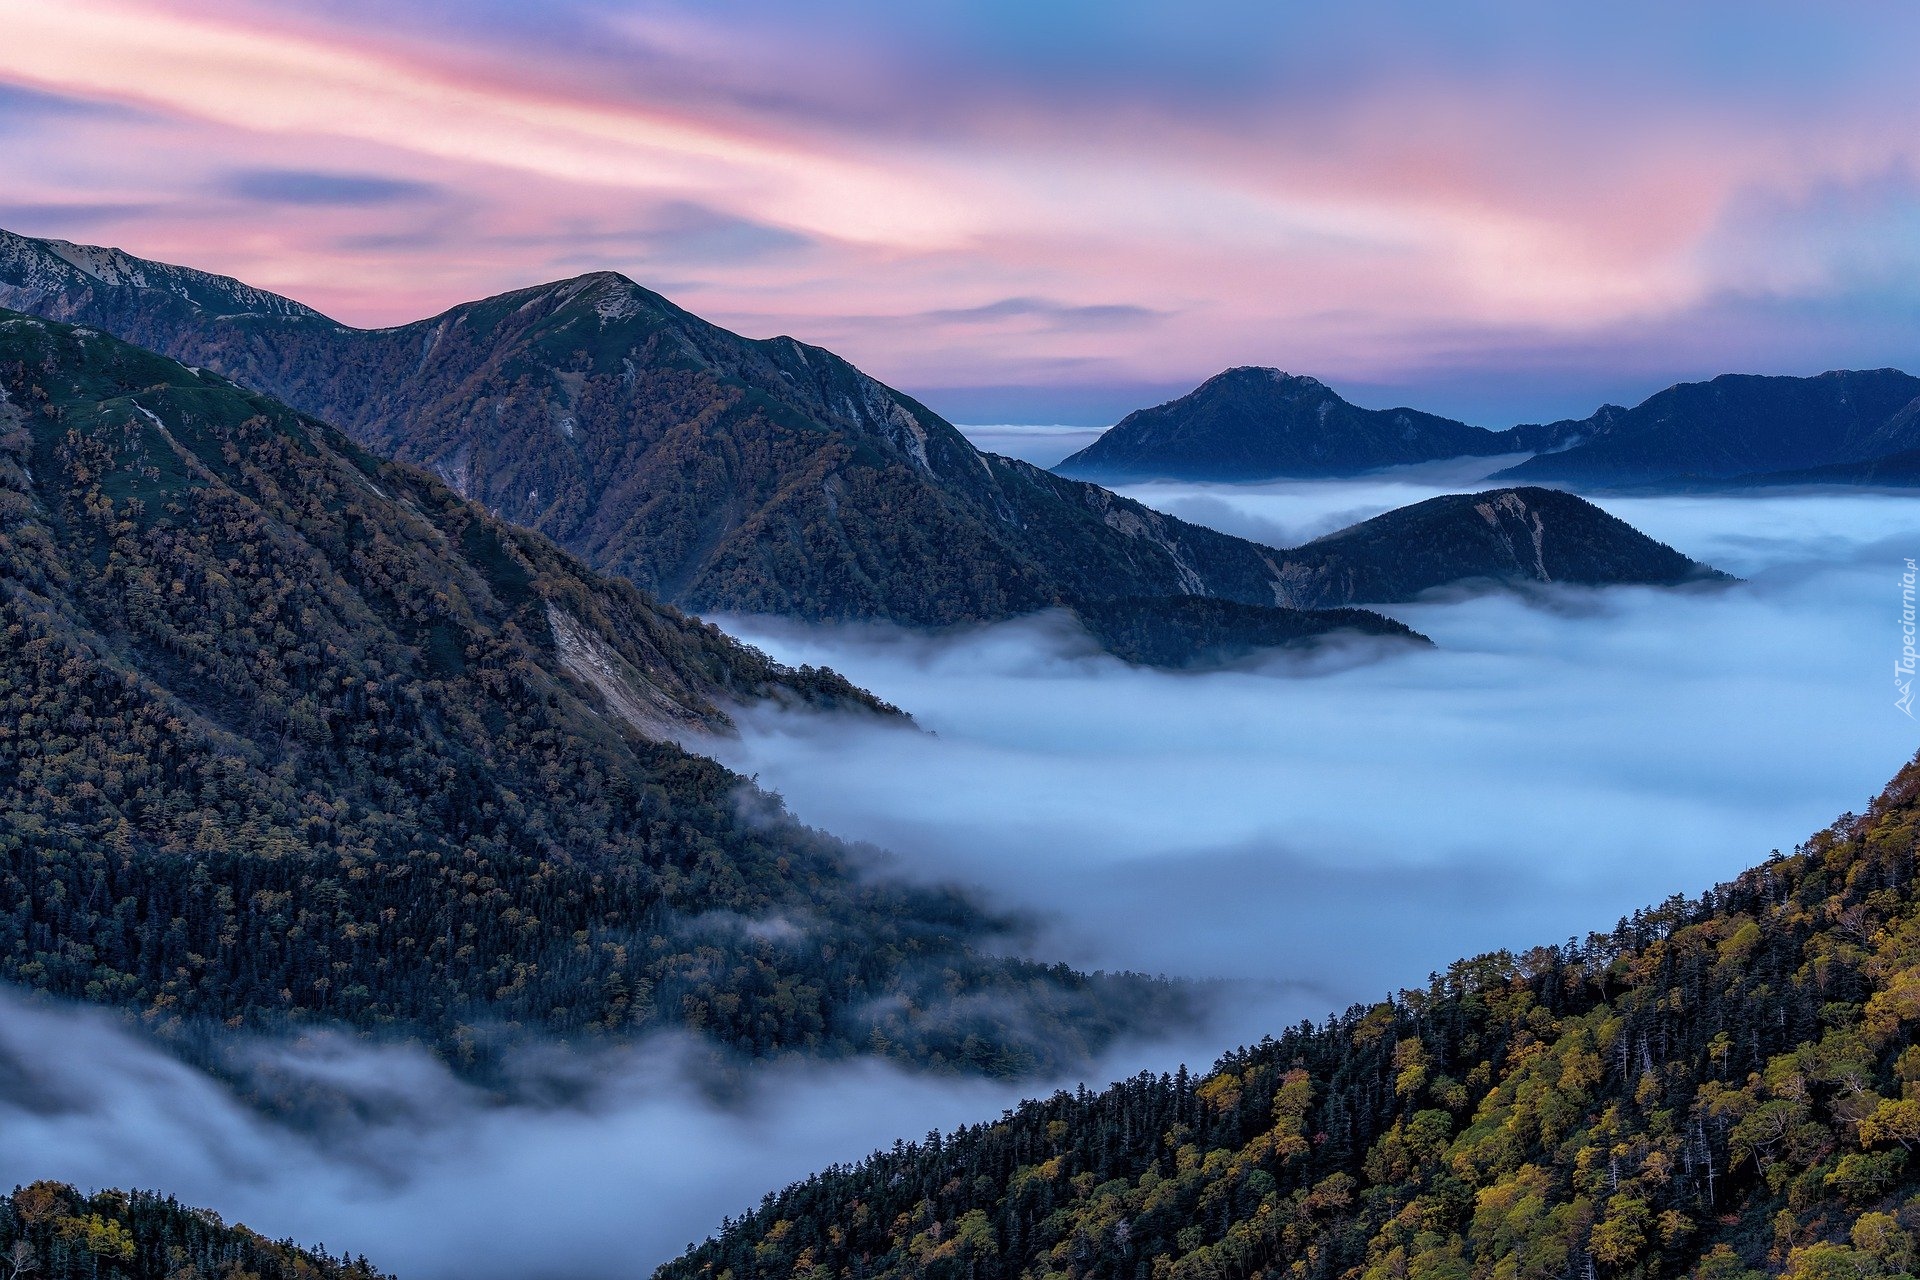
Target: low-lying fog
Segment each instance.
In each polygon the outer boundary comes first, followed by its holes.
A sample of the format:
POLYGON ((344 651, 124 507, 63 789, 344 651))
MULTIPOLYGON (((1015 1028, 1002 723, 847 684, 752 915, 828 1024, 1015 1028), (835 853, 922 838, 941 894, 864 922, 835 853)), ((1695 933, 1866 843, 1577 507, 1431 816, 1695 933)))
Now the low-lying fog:
POLYGON ((978 449, 1018 458, 1049 468, 1091 443, 1104 433, 1105 428, 1058 425, 966 425, 959 428, 978 449))
MULTIPOLYGON (((1901 569, 1920 549, 1920 501, 1887 494, 1605 500, 1602 505, 1651 534, 1748 581, 1732 588, 1575 590, 1441 600, 1385 609, 1436 640, 1437 650, 1358 642, 1309 660, 1280 656, 1241 670, 1201 675, 1134 669, 1101 655, 1065 617, 1041 617, 934 638, 881 627, 823 629, 733 618, 730 629, 788 661, 827 664, 914 712, 930 735, 762 713, 727 759, 785 797, 803 820, 887 845, 925 874, 969 880, 1051 919, 1051 951, 1080 964, 1268 983, 1260 1015, 1314 1016, 1413 982, 1464 953, 1566 939, 1677 892, 1695 893, 1863 805, 1920 743, 1915 723, 1894 708, 1901 569)), ((1131 487, 1132 497, 1225 529, 1292 529, 1291 542, 1476 479, 1405 472, 1348 483, 1131 487)))
MULTIPOLYGON (((916 1075, 870 1060, 830 1065, 784 1064, 761 1068, 740 1105, 719 1107, 701 1090, 711 1061, 696 1047, 670 1036, 574 1065, 599 1080, 591 1103, 573 1106, 504 1105, 476 1092, 420 1051, 322 1036, 301 1044, 241 1041, 241 1052, 285 1085, 289 1075, 325 1088, 350 1116, 315 1127, 288 1127, 252 1110, 222 1083, 167 1056, 99 1010, 41 1006, 0 988, 0 1187, 50 1177, 88 1187, 154 1187, 271 1236, 366 1257, 403 1280, 580 1280, 642 1278, 772 1190, 835 1163, 856 1161, 880 1146, 996 1116, 1039 1087, 916 1075)), ((1090 1073, 1101 1081, 1181 1057, 1174 1047, 1158 1046, 1090 1073)), ((1185 1056, 1199 1062, 1212 1050, 1194 1044, 1185 1056)))
MULTIPOLYGON (((1436 640, 1435 651, 1358 644, 1205 676, 1135 670, 1098 654, 1067 620, 1050 616, 932 638, 881 628, 808 629, 735 619, 734 628, 788 661, 825 662, 915 712, 927 733, 772 713, 755 716, 726 758, 784 796, 802 819, 898 850, 904 873, 967 881, 1040 917, 1046 957, 1234 981, 1220 1021, 1201 1042, 1138 1046, 1087 1072, 1094 1083, 1182 1058, 1200 1064, 1234 1041, 1413 983, 1460 954, 1565 939, 1676 892, 1695 893, 1863 804, 1912 752, 1920 733, 1893 705, 1902 562, 1920 551, 1920 500, 1853 494, 1607 501, 1615 514, 1748 582, 1725 590, 1564 592, 1429 602, 1389 610, 1436 640)), ((253 1055, 327 1081, 361 1106, 361 1119, 305 1135, 274 1124, 93 1011, 39 1008, 0 994, 0 1182, 54 1176, 89 1185, 155 1185, 265 1231, 365 1254, 406 1277, 639 1276, 785 1180, 932 1128, 990 1116, 1033 1089, 917 1077, 871 1063, 763 1069, 742 1109, 717 1109, 692 1084, 702 1059, 667 1039, 588 1064, 605 1082, 591 1108, 507 1107, 473 1094, 419 1054, 332 1042, 252 1046, 253 1055)), ((1478 478, 1421 471, 1340 484, 1132 489, 1152 504, 1230 530, 1290 542, 1478 478)))

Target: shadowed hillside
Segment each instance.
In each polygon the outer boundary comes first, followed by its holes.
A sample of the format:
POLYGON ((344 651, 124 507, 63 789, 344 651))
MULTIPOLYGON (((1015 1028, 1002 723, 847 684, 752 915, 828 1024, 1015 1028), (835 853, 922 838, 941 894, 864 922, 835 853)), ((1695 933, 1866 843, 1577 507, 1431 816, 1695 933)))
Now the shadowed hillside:
POLYGON ((1013 459, 982 453, 929 408, 881 384, 826 350, 783 337, 759 342, 717 328, 621 276, 602 272, 461 305, 428 320, 384 330, 356 330, 236 281, 103 249, 0 233, 0 306, 93 326, 260 390, 340 427, 375 452, 424 465, 502 518, 544 533, 600 570, 625 576, 657 596, 702 612, 754 612, 833 620, 880 618, 924 626, 1007 617, 1080 599, 1196 593, 1272 605, 1275 570, 1268 551, 1013 459))
POLYGON ((48 992, 126 1007, 163 1032, 217 1022, 271 1028, 326 1022, 426 1038, 461 1064, 484 1059, 488 1042, 531 1033, 604 1038, 681 1025, 750 1053, 882 1051, 920 1064, 1019 1073, 1093 1053, 1133 1017, 1179 1005, 1167 987, 984 955, 1010 944, 1004 926, 956 891, 902 887, 864 874, 881 856, 802 828, 735 774, 672 743, 668 735, 724 730, 728 704, 766 697, 872 715, 894 714, 831 672, 787 669, 492 517, 419 469, 376 460, 334 430, 259 395, 90 331, 0 313, 0 899, 0 977, 48 992))

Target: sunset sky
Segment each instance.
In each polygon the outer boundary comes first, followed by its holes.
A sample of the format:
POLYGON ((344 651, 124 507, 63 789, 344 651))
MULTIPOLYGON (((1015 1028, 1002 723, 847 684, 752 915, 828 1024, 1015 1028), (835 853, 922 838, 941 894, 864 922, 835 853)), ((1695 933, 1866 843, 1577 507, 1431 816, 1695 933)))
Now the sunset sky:
POLYGON ((1920 7, 1909 4, 1242 4, 1203 0, 557 2, 310 0, 0 0, 0 227, 94 243, 237 275, 360 325, 406 321, 491 292, 598 269, 620 270, 706 317, 756 337, 785 333, 828 346, 960 421, 1106 422, 1234 364, 1265 363, 1321 377, 1365 405, 1410 402, 1492 426, 1586 412, 1602 399, 1633 401, 1680 377, 1897 365, 1913 370, 1920 322, 1920 7))

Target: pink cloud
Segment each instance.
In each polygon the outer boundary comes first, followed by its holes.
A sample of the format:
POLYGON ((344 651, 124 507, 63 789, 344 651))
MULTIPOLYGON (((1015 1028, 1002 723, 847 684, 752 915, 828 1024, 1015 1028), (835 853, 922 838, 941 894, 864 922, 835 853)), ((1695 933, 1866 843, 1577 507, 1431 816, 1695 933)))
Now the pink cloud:
MULTIPOLYGON (((1861 238, 1830 235, 1779 271, 1763 228, 1744 212, 1912 166, 1912 107, 1866 86, 1774 104, 1761 95, 1617 80, 1619 52, 1563 65, 1493 59, 1477 71, 1395 57, 1232 99, 1008 81, 1001 68, 928 61, 777 18, 730 30, 696 10, 578 16, 530 45, 498 26, 392 29, 324 11, 204 1, 163 7, 126 0, 0 0, 0 80, 131 109, 37 121, 0 136, 22 230, 60 235, 60 211, 90 210, 71 234, 243 276, 357 323, 397 323, 474 296, 600 267, 622 270, 723 324, 828 343, 887 379, 912 385, 1193 379, 1228 363, 1255 361, 1366 381, 1390 381, 1445 364, 1491 363, 1516 342, 1575 347, 1637 327, 1683 334, 1680 319, 1750 293, 1823 298, 1861 238), (406 201, 274 201, 234 175, 291 172, 316 191, 419 190, 406 201)), ((1721 311, 1714 353, 1788 321, 1721 311)), ((1795 346, 1771 329, 1751 349, 1775 359, 1795 346)))

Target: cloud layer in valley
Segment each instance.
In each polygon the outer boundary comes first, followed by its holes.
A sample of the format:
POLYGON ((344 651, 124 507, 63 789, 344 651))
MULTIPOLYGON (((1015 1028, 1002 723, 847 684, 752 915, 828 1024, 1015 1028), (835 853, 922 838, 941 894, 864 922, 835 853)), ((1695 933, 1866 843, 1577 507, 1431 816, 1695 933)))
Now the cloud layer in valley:
MULTIPOLYGON (((1902 557, 1920 553, 1920 503, 1862 494, 1611 501, 1606 505, 1648 531, 1749 580, 1729 590, 1572 592, 1425 602, 1393 611, 1440 642, 1433 652, 1351 645, 1206 676, 1140 671, 1114 663, 1058 615, 936 637, 881 630, 748 628, 788 660, 826 661, 915 711, 928 734, 820 717, 760 716, 726 752, 810 821, 896 849, 901 873, 971 882, 1037 920, 1040 956, 1226 980, 1214 1022, 1166 1043, 1131 1045, 1084 1073, 1094 1085, 1143 1068, 1207 1062, 1220 1048, 1410 983, 1460 955, 1606 928, 1621 913, 1724 878, 1866 801, 1920 739, 1892 702, 1902 557)), ((699 1046, 673 1037, 589 1056, 541 1053, 524 1071, 567 1087, 521 1090, 512 1101, 460 1082, 417 1050, 327 1038, 229 1041, 230 1083, 183 1065, 105 1013, 36 1004, 0 992, 0 1179, 159 1187, 263 1231, 366 1255, 411 1280, 638 1277, 778 1184, 928 1130, 988 1118, 1051 1081, 1012 1085, 916 1075, 874 1062, 721 1067, 699 1046), (251 1103, 268 1089, 302 1097, 298 1123, 270 1120, 251 1103)), ((1454 484, 1455 476, 1401 473, 1349 484, 1163 488, 1143 496, 1216 522, 1304 533, 1454 484)))
MULTIPOLYGON (((1900 496, 1853 495, 1608 500, 1604 505, 1655 536, 1748 580, 1732 588, 1580 590, 1428 601, 1387 610, 1437 641, 1433 652, 1362 645, 1205 676, 1132 669, 1100 654, 1065 617, 1043 617, 933 638, 881 628, 801 629, 736 620, 735 628, 787 660, 828 663, 916 713, 928 736, 764 714, 730 757, 812 822, 895 849, 909 868, 984 884, 1001 900, 1053 919, 1051 950, 1081 964, 1283 984, 1289 1013, 1309 1017, 1406 983, 1467 952, 1561 940, 1678 892, 1697 893, 1861 806, 1920 743, 1920 731, 1893 706, 1902 558, 1920 553, 1920 505, 1900 496)), ((1133 496, 1236 532, 1295 541, 1446 487, 1405 473, 1340 485, 1136 487, 1133 496)))
POLYGON ((920 1076, 871 1061, 831 1066, 786 1065, 762 1068, 736 1079, 730 1100, 716 1101, 711 1088, 724 1074, 698 1045, 671 1037, 586 1059, 529 1063, 529 1068, 585 1087, 567 1104, 508 1103, 461 1082, 423 1052, 322 1036, 298 1042, 238 1039, 229 1044, 237 1088, 181 1063, 103 1012, 34 1003, 0 989, 0 1186, 53 1177, 83 1186, 155 1187, 267 1234, 367 1256, 382 1270, 413 1280, 522 1280, 526 1277, 640 1278, 767 1192, 834 1162, 855 1160, 895 1140, 996 1115, 1034 1087, 920 1076), (283 1125, 241 1099, 269 1078, 275 1090, 299 1085, 323 1120, 283 1125))

